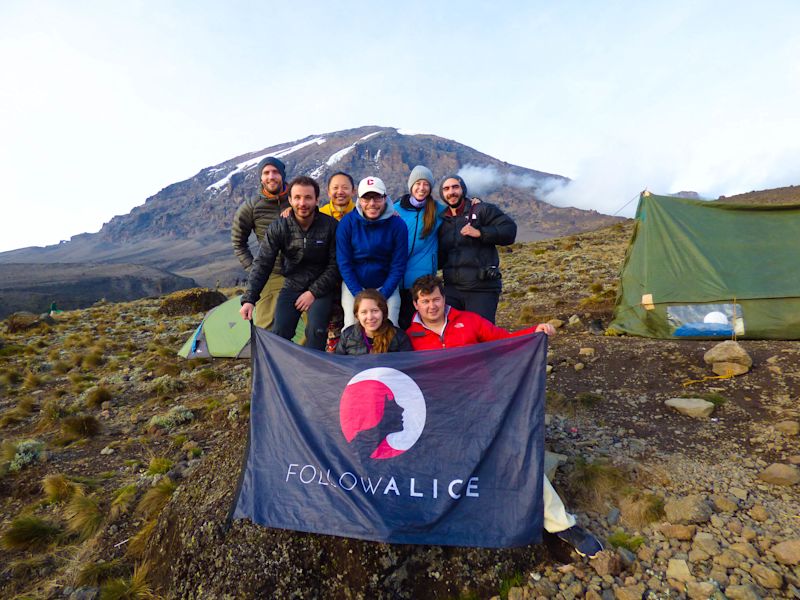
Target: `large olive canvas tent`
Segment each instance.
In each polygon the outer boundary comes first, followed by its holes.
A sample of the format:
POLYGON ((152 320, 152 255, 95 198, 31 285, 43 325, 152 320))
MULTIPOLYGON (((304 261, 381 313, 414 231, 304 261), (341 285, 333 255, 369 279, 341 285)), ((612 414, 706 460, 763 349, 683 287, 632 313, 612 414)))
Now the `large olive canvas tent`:
POLYGON ((705 338, 736 337, 756 339, 800 339, 800 205, 746 205, 658 196, 645 191, 640 197, 633 235, 624 260, 613 319, 609 327, 611 332, 658 338, 705 338))

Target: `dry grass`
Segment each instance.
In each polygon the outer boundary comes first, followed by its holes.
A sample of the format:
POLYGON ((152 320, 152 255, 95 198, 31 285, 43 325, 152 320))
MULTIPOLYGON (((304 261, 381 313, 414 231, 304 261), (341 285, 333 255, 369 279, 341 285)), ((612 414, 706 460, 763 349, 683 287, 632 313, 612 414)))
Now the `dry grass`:
POLYGON ((141 557, 145 552, 147 544, 151 537, 157 523, 156 519, 149 519, 142 527, 130 540, 127 550, 127 555, 134 557, 141 557))
POLYGON ((99 408, 103 402, 111 401, 113 396, 110 390, 104 386, 96 386, 88 389, 84 398, 84 403, 87 408, 99 408))
POLYGON ((144 563, 135 567, 131 578, 116 578, 109 581, 101 587, 100 600, 149 600, 157 598, 147 582, 147 577, 149 569, 148 564, 144 563))
POLYGON ((42 550, 58 542, 63 530, 57 525, 51 522, 35 516, 20 516, 13 520, 0 539, 4 547, 11 549, 35 551, 42 550))
POLYGON ((606 461, 600 460, 593 462, 589 462, 582 458, 577 458, 573 469, 568 478, 569 487, 573 497, 577 503, 583 506, 596 508, 606 501, 616 496, 626 483, 626 479, 622 471, 618 468, 606 461))
POLYGON ((49 474, 42 481, 42 488, 47 498, 50 503, 60 503, 69 500, 80 489, 78 485, 70 481, 62 474, 49 474))
POLYGON ((145 492, 136 509, 136 513, 144 516, 150 518, 156 515, 164 506, 169 500, 177 486, 169 477, 165 477, 145 492))
POLYGON ((22 389, 32 390, 36 389, 40 387, 43 381, 42 377, 30 371, 29 370, 26 374, 22 384, 22 389))
POLYGON ((620 499, 619 504, 622 522, 626 525, 638 530, 653 522, 657 521, 663 518, 665 514, 664 509, 664 499, 654 494, 647 494, 635 491, 620 499))
POLYGON ((109 561, 104 561, 88 563, 82 566, 76 577, 76 586, 89 586, 96 587, 101 585, 110 579, 123 577, 130 572, 129 567, 126 567, 119 558, 109 561))
POLYGON ((62 434, 58 442, 65 445, 80 439, 92 437, 98 434, 101 428, 99 421, 94 417, 90 415, 76 415, 63 418, 61 422, 61 430, 62 434))
POLYGON ((35 405, 33 399, 28 397, 20 399, 15 408, 5 411, 0 417, 0 427, 6 427, 21 422, 31 414, 35 405))
POLYGON ((127 513, 137 493, 137 487, 134 485, 129 485, 123 487, 116 491, 112 500, 109 514, 109 518, 112 522, 120 516, 127 513))
POLYGON ((81 491, 77 491, 72 497, 64 511, 69 530, 79 535, 81 540, 87 539, 96 533, 102 524, 104 518, 100 506, 98 499, 92 495, 86 495, 81 491))
POLYGON ((174 463, 170 459, 162 457, 154 457, 151 458, 147 472, 147 475, 165 474, 171 469, 174 463))

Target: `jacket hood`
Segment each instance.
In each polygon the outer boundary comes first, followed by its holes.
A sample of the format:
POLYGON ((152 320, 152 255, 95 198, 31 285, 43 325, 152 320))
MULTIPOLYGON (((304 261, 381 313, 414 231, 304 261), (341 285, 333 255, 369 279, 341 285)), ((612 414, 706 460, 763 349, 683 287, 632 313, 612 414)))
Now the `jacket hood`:
POLYGON ((462 188, 462 200, 466 200, 468 197, 468 189, 466 184, 462 177, 458 175, 454 174, 445 176, 441 181, 439 187, 439 195, 443 203, 447 204, 442 190, 445 181, 449 179, 456 179, 459 181, 462 188))
POLYGON ((391 199, 386 195, 385 207, 383 212, 378 218, 374 220, 366 218, 363 213, 361 205, 357 200, 355 203, 355 209, 360 218, 368 222, 376 222, 384 220, 391 218, 394 214, 394 205, 391 199))

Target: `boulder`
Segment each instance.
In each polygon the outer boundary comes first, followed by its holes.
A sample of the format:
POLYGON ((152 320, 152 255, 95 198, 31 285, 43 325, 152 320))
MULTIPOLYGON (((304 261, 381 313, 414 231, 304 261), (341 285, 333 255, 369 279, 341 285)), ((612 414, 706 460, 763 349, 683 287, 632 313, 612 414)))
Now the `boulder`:
POLYGON ((796 538, 779 543, 772 547, 771 551, 775 556, 777 561, 782 564, 789 565, 796 565, 800 564, 800 538, 796 538))
POLYGON ((697 398, 671 398, 665 401, 665 405, 670 407, 682 414, 695 418, 707 418, 713 412, 715 405, 705 400, 697 398))
POLYGON ((188 315, 207 311, 225 302, 228 298, 219 291, 205 288, 192 288, 185 290, 181 290, 168 295, 163 298, 159 311, 163 314, 170 316, 188 315))
POLYGON ((716 374, 722 376, 735 376, 744 374, 749 371, 749 367, 737 363, 729 362, 717 362, 712 364, 712 371, 716 374))
POLYGON ((780 589, 783 584, 783 576, 779 573, 762 564, 757 564, 752 567, 750 572, 757 583, 763 587, 769 589, 780 589))
POLYGON ((750 368, 752 365, 752 359, 746 351, 736 342, 731 340, 727 340, 716 345, 704 354, 704 361, 711 366, 715 363, 735 363, 750 368))
POLYGON ((674 498, 666 502, 664 508, 668 522, 681 524, 702 523, 708 522, 712 515, 712 509, 703 497, 703 496, 695 494, 680 498, 674 498))
POLYGON ((686 583, 694 581, 694 577, 692 576, 686 561, 681 559, 669 559, 668 567, 665 575, 670 579, 672 579, 686 583))
POLYGON ((800 483, 800 470, 797 466, 778 463, 773 463, 758 475, 761 480, 771 484, 791 486, 800 483))
POLYGON ((800 422, 788 420, 784 420, 774 425, 775 429, 785 435, 790 436, 797 435, 800 431, 800 422))
POLYGON ((30 329, 37 326, 41 323, 40 317, 33 313, 24 311, 22 311, 13 313, 7 317, 5 321, 7 329, 9 333, 16 333, 30 329))

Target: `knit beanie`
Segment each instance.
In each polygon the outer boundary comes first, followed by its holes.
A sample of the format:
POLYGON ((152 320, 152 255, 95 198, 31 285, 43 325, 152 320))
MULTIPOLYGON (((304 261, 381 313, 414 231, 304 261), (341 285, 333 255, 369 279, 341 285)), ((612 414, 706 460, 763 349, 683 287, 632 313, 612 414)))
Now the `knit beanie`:
POLYGON ((433 190, 434 180, 432 172, 426 166, 418 165, 413 168, 408 179, 408 185, 409 193, 415 182, 426 179, 433 190))
POLYGON ((261 174, 265 166, 270 165, 274 166, 279 172, 281 176, 283 183, 286 183, 286 177, 285 172, 286 168, 284 163, 277 158, 273 157, 266 157, 259 162, 257 169, 257 173, 259 178, 261 177, 261 174))
POLYGON ((439 188, 439 196, 443 202, 445 200, 443 190, 444 183, 449 179, 454 179, 458 180, 462 188, 462 199, 468 198, 468 190, 463 178, 458 175, 448 175, 442 179, 439 188))

